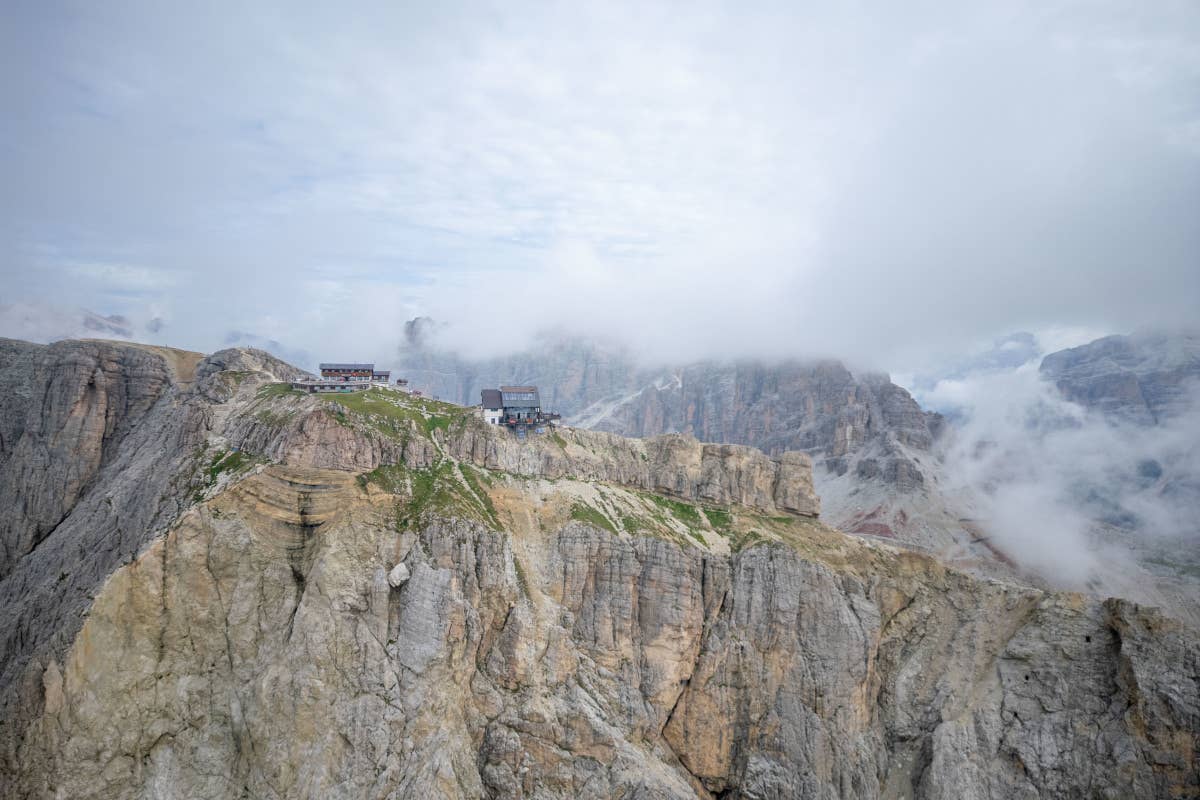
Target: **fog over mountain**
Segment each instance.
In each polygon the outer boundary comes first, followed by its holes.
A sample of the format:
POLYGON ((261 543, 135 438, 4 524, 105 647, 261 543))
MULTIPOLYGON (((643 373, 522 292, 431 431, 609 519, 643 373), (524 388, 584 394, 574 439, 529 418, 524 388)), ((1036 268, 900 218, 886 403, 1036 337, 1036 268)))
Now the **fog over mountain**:
POLYGON ((1200 798, 1200 4, 1193 0, 823 2, 304 2, 11 0, 0 24, 0 796, 33 800, 467 798, 589 800, 1200 798))
POLYGON ((473 359, 445 348, 446 326, 424 318, 408 322, 396 367, 424 392, 460 403, 476 403, 481 389, 505 383, 539 384, 544 404, 563 413, 570 424, 638 436, 684 431, 705 440, 749 444, 772 453, 801 449, 813 456, 815 482, 826 519, 851 534, 887 537, 936 554, 946 562, 991 573, 1006 559, 1024 574, 1064 588, 1134 597, 1200 619, 1195 599, 1200 571, 1200 337, 1186 332, 1136 334, 1093 339, 1087 330, 1057 328, 1036 334, 1021 332, 944 361, 938 371, 904 377, 914 396, 882 375, 831 360, 710 360, 651 366, 629 351, 580 338, 546 335, 536 346, 493 359, 473 359))
POLYGON ((82 308, 71 309, 35 304, 0 303, 0 335, 37 342, 47 342, 70 338, 104 338, 122 340, 132 340, 136 334, 145 335, 151 333, 148 329, 139 330, 129 318, 119 315, 103 316, 82 308))
POLYGON ((1017 560, 1056 579, 1081 588, 1115 581, 1110 590, 1137 579, 1134 563, 1169 578, 1200 576, 1200 337, 1194 333, 1160 334, 1143 332, 1129 336, 1114 336, 1045 355, 1031 336, 1007 337, 993 350, 955 366, 952 375, 915 391, 924 406, 945 412, 951 420, 942 455, 950 491, 969 497, 970 512, 988 521, 990 531, 1017 560), (1026 359, 1006 361, 998 355, 1015 353, 1026 359))

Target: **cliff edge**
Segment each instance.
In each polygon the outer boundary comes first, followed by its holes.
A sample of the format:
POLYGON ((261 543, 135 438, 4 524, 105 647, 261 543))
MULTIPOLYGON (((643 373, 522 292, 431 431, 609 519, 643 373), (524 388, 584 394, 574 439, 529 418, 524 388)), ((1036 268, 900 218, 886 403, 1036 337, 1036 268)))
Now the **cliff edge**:
POLYGON ((522 443, 455 406, 382 391, 328 398, 297 394, 281 382, 292 368, 260 352, 229 350, 206 358, 109 343, 68 342, 44 348, 16 343, 0 346, 0 381, 24 415, 19 426, 6 417, 0 459, 9 569, 1 579, 0 794, 15 797, 850 797, 991 798, 1080 796, 1193 797, 1200 793, 1200 636, 1185 625, 1136 605, 970 577, 919 554, 843 535, 820 522, 808 458, 670 436, 639 440, 564 429, 522 443), (56 474, 38 478, 30 453, 56 474))

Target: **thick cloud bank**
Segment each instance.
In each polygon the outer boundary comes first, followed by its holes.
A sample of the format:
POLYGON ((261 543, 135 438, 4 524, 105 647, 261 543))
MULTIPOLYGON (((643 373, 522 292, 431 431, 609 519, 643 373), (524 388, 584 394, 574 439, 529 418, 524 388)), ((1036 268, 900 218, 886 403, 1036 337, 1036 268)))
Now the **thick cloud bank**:
POLYGON ((1045 2, 860 4, 376 3, 357 6, 274 4, 16 3, 0 28, 0 169, 0 282, 6 302, 41 302, 136 318, 161 317, 177 345, 211 351, 233 330, 329 358, 378 357, 399 340, 402 321, 423 313, 447 322, 452 346, 483 356, 518 348, 537 330, 562 327, 590 337, 619 338, 641 354, 678 361, 712 357, 832 355, 887 369, 909 368, 932 350, 1014 329, 1063 324, 1118 330, 1185 319, 1200 305, 1200 5, 1171 1, 1146 4, 1045 2))
POLYGON ((1200 567, 1200 383, 1191 387, 1191 401, 1177 414, 1150 427, 1116 419, 1065 400, 1055 386, 1038 373, 1038 357, 1014 369, 995 369, 939 381, 932 389, 918 393, 923 403, 951 414, 955 423, 945 451, 945 473, 997 544, 1019 562, 1058 582, 1080 589, 1121 571, 1134 562, 1178 572, 1200 567))

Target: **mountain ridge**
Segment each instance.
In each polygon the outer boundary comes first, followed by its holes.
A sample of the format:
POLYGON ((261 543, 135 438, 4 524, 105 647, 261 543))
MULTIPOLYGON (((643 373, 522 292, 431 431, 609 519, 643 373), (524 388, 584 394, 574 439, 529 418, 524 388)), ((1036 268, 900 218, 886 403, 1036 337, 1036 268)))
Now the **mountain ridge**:
POLYGON ((55 382, 57 364, 138 364, 148 354, 167 383, 89 479, 67 516, 0 581, 4 631, 0 791, 18 797, 204 796, 209 797, 608 797, 894 796, 984 798, 1078 793, 1102 784, 1133 798, 1192 793, 1200 786, 1194 759, 1200 727, 1200 633, 1147 608, 971 576, 916 552, 844 535, 816 519, 810 461, 672 435, 639 442, 600 432, 565 430, 523 443, 461 408, 383 390, 333 399, 299 394, 278 381, 290 367, 255 351, 223 351, 198 361, 188 385, 158 356, 116 344, 66 343, 43 349, 7 343, 0 350, 0 382, 63 395, 45 437, 83 417, 141 409, 141 404, 77 404, 99 380, 121 386, 122 370, 70 369, 55 382))

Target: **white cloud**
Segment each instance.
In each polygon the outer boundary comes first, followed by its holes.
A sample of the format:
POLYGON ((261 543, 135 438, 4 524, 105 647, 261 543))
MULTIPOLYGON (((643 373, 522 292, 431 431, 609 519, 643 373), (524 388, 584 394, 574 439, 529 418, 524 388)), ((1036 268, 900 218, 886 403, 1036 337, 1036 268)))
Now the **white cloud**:
POLYGON ((1078 590, 1122 576, 1137 559, 1126 547, 1096 538, 1103 522, 1130 529, 1130 539, 1152 547, 1155 540, 1171 540, 1171 546, 1193 549, 1200 540, 1200 489, 1194 482, 1200 471, 1200 402, 1190 403, 1191 410, 1152 428, 1113 422, 1063 399, 1052 384, 1040 378, 1036 359, 1015 370, 1001 370, 940 382, 921 399, 930 406, 955 413, 957 421, 944 455, 948 494, 972 498, 971 516, 977 516, 998 545, 1023 565, 1062 585, 1078 590))
POLYGON ((4 35, 5 173, 13 176, 0 187, 0 277, 12 295, 87 304, 84 288, 64 282, 74 263, 142 266, 86 276, 135 293, 106 295, 104 312, 134 313, 139 303, 168 307, 179 344, 208 348, 227 330, 272 326, 272 336, 314 351, 343 336, 340 308, 306 293, 313 280, 393 303, 394 330, 369 333, 399 339, 400 316, 417 309, 455 322, 461 340, 478 343, 496 315, 519 309, 527 321, 627 336, 639 350, 659 355, 833 353, 884 366, 910 362, 939 343, 1052 324, 1121 330, 1190 316, 1200 296, 1197 229, 1200 159, 1187 142, 1200 117, 1200 80, 1194 48, 1200 17, 1195 4, 1157 4, 1134 15, 1121 5, 933 3, 891 8, 704 3, 676 6, 495 3, 487 5, 368 5, 350 15, 334 7, 111 4, 55 15, 42 5, 20 11, 4 35))
POLYGON ((113 292, 143 292, 160 291, 173 286, 178 282, 178 276, 162 269, 114 263, 78 262, 67 262, 61 265, 64 272, 72 279, 113 292))

